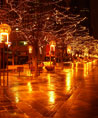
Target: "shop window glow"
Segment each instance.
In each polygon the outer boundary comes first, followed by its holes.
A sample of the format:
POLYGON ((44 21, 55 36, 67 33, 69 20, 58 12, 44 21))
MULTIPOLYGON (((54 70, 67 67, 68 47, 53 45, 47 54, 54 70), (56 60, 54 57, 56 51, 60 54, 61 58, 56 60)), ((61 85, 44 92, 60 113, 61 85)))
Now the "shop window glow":
POLYGON ((6 42, 8 45, 8 33, 1 33, 0 38, 1 39, 0 42, 6 42))
POLYGON ((9 25, 5 24, 1 24, 0 27, 0 42, 4 42, 4 43, 8 44, 9 40, 9 35, 11 31, 11 29, 9 25))

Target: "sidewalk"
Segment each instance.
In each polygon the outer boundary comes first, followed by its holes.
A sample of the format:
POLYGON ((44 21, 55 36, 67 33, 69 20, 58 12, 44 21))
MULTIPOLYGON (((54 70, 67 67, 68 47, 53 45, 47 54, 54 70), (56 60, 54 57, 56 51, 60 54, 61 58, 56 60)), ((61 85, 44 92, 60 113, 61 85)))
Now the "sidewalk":
POLYGON ((25 76, 20 76, 19 78, 18 74, 14 73, 9 73, 9 85, 7 86, 0 86, 0 118, 98 118, 98 90, 98 71, 97 73, 98 67, 98 63, 96 63, 88 73, 88 76, 84 77, 84 68, 81 68, 77 70, 76 68, 70 69, 72 68, 60 69, 58 67, 57 71, 40 73, 40 76, 36 77, 32 76, 33 77, 25 76))
POLYGON ((82 81, 80 86, 74 93, 62 106, 57 112, 54 117, 55 118, 98 118, 98 62, 97 65, 93 65, 95 66, 89 75, 89 77, 88 77, 82 81))

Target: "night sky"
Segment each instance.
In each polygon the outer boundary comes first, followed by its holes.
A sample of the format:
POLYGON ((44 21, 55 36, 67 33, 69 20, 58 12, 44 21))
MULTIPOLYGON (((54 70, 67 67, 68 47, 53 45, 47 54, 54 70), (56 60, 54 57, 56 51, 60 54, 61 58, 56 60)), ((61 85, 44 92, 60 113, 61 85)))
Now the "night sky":
POLYGON ((89 16, 87 16, 88 18, 90 33, 90 35, 93 35, 97 40, 98 38, 98 0, 64 0, 67 1, 68 5, 69 3, 70 5, 75 7, 76 5, 80 11, 82 9, 84 8, 87 8, 89 11, 89 16))
POLYGON ((98 0, 90 0, 90 4, 91 14, 91 25, 94 37, 97 39, 98 39, 98 0))

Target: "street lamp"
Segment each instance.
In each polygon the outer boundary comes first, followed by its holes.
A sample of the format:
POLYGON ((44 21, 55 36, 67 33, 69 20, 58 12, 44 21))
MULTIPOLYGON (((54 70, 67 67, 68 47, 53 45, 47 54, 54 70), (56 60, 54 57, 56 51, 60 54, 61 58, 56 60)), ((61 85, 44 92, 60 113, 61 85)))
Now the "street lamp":
POLYGON ((3 42, 8 44, 9 40, 9 35, 11 31, 11 29, 9 25, 5 24, 1 24, 0 27, 0 42, 3 42))
POLYGON ((32 54, 32 50, 33 50, 32 46, 29 46, 29 54, 32 54))
POLYGON ((30 68, 32 63, 32 58, 33 48, 30 44, 28 47, 29 54, 28 55, 29 59, 28 60, 29 64, 29 68, 30 68))
MULTIPOLYGON (((3 60, 2 58, 3 62, 3 71, 4 69, 3 74, 3 85, 5 82, 5 44, 7 44, 7 85, 8 83, 8 53, 9 39, 9 35, 11 31, 11 30, 10 26, 6 24, 1 24, 0 27, 0 70, 1 68, 1 50, 3 47, 3 60)), ((0 85, 1 83, 1 71, 0 73, 0 85)))
POLYGON ((71 54, 71 46, 69 45, 67 45, 67 54, 71 54))
POLYGON ((55 48, 56 44, 55 41, 51 41, 50 44, 50 66, 51 64, 51 56, 53 55, 54 57, 55 53, 55 48))

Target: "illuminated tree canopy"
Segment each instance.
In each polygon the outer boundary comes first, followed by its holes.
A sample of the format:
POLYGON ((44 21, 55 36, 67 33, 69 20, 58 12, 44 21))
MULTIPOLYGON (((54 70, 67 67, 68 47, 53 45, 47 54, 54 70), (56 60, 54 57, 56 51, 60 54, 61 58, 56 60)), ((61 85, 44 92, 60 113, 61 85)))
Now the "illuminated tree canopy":
POLYGON ((91 42, 93 42, 94 38, 89 35, 89 29, 84 26, 83 25, 84 20, 85 22, 86 17, 81 17, 81 15, 80 14, 76 14, 71 11, 69 7, 67 7, 63 0, 21 0, 15 1, 17 0, 8 0, 8 2, 0 11, 1 14, 0 19, 2 23, 6 23, 5 22, 11 26, 13 32, 16 31, 16 28, 19 28, 19 31, 21 35, 22 33, 32 46, 38 46, 34 48, 37 48, 42 45, 48 43, 51 39, 56 41, 57 43, 57 45, 67 44, 71 44, 74 50, 84 47, 88 45, 91 45, 91 42))

